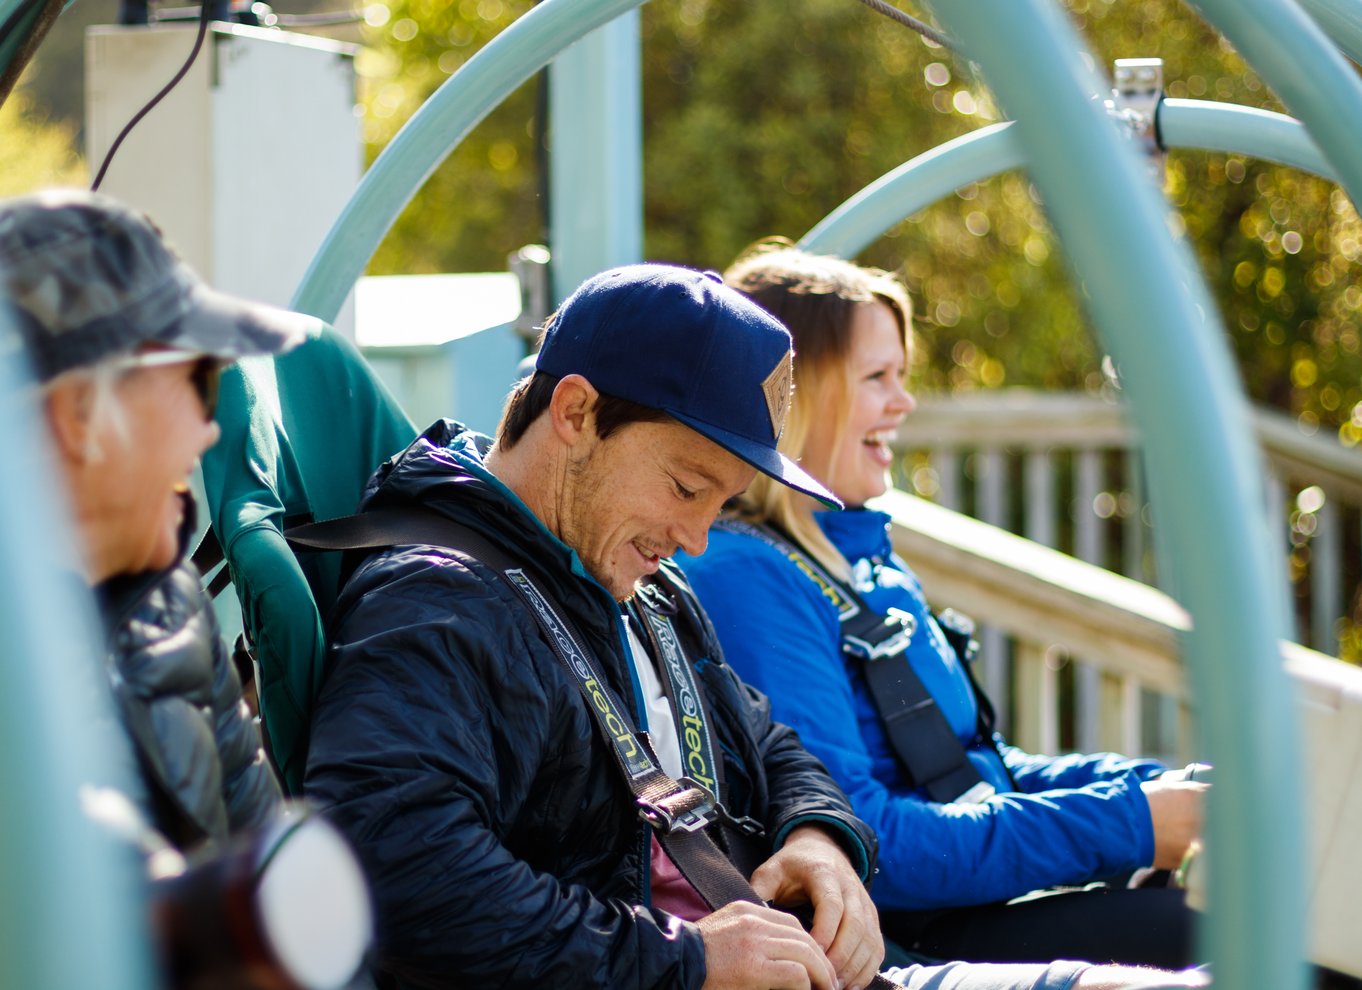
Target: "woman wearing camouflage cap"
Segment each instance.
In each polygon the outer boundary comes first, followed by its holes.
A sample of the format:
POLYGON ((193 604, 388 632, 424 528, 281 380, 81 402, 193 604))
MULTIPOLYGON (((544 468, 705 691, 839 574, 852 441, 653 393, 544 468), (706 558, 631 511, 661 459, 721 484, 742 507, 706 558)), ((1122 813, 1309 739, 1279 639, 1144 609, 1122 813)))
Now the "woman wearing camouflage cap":
POLYGON ((241 356, 281 352, 305 338, 317 324, 313 319, 232 299, 211 290, 170 252, 150 222, 108 199, 80 192, 57 192, 0 202, 0 305, 7 305, 39 384, 51 455, 71 510, 83 575, 95 593, 105 625, 113 691, 118 709, 136 751, 147 819, 179 849, 212 848, 240 829, 263 824, 280 810, 280 792, 267 762, 197 573, 184 559, 195 508, 186 483, 201 453, 216 441, 219 430, 212 416, 220 367, 241 356))

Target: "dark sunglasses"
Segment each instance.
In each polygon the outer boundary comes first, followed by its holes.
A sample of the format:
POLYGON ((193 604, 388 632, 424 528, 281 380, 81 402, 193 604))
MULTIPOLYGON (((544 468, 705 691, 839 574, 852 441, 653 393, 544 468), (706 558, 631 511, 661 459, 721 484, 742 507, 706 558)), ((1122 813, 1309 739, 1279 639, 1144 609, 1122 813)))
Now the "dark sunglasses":
POLYGON ((145 368, 185 364, 192 364, 189 380, 203 409, 206 419, 211 419, 215 413, 219 396, 219 387, 222 364, 219 359, 196 352, 170 349, 141 352, 128 356, 116 363, 122 368, 145 368))

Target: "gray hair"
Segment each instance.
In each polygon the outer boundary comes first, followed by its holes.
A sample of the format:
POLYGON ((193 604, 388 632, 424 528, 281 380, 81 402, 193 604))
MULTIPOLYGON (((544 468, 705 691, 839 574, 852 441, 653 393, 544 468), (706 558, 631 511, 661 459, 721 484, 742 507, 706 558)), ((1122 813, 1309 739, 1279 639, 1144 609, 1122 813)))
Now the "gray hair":
MULTIPOLYGON (((45 398, 58 383, 80 380, 86 382, 91 390, 92 398, 89 410, 90 423, 107 427, 123 446, 131 441, 126 411, 118 392, 118 384, 130 370, 123 362, 124 355, 119 354, 107 358, 97 363, 63 372, 42 386, 42 393, 45 398)), ((105 459, 105 452, 100 443, 104 430, 92 429, 87 432, 84 456, 93 463, 105 459)))

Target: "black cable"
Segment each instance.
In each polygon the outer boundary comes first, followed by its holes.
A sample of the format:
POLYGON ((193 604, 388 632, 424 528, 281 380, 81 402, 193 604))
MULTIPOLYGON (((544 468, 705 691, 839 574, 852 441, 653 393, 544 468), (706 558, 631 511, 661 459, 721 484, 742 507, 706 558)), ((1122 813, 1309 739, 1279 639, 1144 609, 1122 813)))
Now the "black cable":
POLYGON ((206 0, 201 7, 198 31, 193 47, 186 61, 172 79, 140 109, 124 127, 110 147, 91 186, 91 190, 97 192, 116 153, 129 133, 185 76, 202 48, 210 19, 210 3, 206 0))
POLYGON ((918 19, 881 0, 859 0, 865 5, 909 28, 936 44, 951 51, 957 51, 954 45, 949 38, 930 26, 918 19))

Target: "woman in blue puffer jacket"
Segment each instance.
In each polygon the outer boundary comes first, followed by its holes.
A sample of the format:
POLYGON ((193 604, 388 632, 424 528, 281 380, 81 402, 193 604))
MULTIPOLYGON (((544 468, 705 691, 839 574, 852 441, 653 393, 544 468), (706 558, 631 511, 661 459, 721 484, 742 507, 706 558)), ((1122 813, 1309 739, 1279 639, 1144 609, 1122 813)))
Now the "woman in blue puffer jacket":
POLYGON ((902 384, 911 354, 910 305, 902 287, 885 273, 769 243, 746 254, 725 278, 787 324, 795 340, 795 400, 780 445, 844 501, 848 511, 830 512, 758 479, 732 513, 739 523, 715 526, 705 555, 681 560, 720 635, 726 655, 742 677, 770 696, 775 717, 793 726, 852 798, 856 812, 880 834, 881 858, 873 892, 889 937, 927 956, 999 961, 1075 958, 1180 966, 1190 962, 1189 914, 1179 890, 1131 889, 1107 881, 1146 866, 1175 866, 1200 825, 1201 785, 1174 779, 1158 763, 1106 754, 1051 757, 1023 753, 981 724, 978 698, 959 657, 928 608, 919 581, 890 548, 887 517, 864 504, 887 489, 893 434, 915 403, 902 384), (852 589, 869 611, 908 613, 912 637, 895 663, 908 663, 940 710, 982 785, 965 798, 934 800, 914 783, 890 742, 859 661, 843 654, 837 592, 809 576, 815 570, 852 589))

